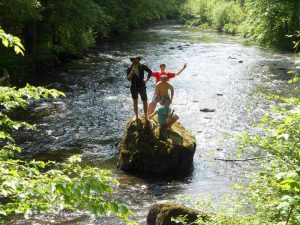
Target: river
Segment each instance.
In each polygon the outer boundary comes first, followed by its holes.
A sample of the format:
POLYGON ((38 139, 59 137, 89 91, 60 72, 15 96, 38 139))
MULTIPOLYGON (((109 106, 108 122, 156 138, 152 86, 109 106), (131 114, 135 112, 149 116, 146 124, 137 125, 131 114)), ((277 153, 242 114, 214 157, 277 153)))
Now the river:
MULTIPOLYGON (((289 93, 289 88, 286 84, 286 73, 292 65, 291 54, 282 54, 253 45, 247 45, 242 38, 211 32, 206 32, 175 25, 160 25, 133 32, 126 38, 117 38, 108 43, 103 43, 93 48, 81 59, 76 60, 46 75, 43 84, 64 91, 67 97, 32 104, 31 109, 36 116, 30 118, 30 121, 37 124, 38 132, 19 132, 16 139, 23 149, 23 157, 56 160, 60 161, 73 154, 81 153, 85 164, 111 169, 120 184, 117 189, 116 199, 126 203, 137 215, 137 220, 144 225, 149 206, 161 201, 174 200, 176 195, 186 195, 197 196, 208 195, 217 200, 227 193, 232 191, 231 183, 242 177, 243 173, 256 167, 253 162, 226 162, 213 160, 216 158, 236 158, 237 146, 236 136, 256 123, 269 107, 276 103, 265 99, 264 95, 268 93, 289 93), (130 62, 128 57, 133 55, 141 55, 152 70, 158 70, 159 63, 167 63, 167 71, 177 71, 185 63, 189 64, 187 69, 179 76, 171 81, 175 89, 174 108, 180 117, 180 122, 196 136, 197 147, 194 159, 194 170, 188 177, 173 179, 156 179, 152 177, 138 177, 129 175, 116 169, 116 158, 118 151, 118 143, 123 133, 127 120, 133 116, 129 85, 124 73, 130 62), (204 107, 216 110, 209 113, 201 112, 204 107)), ((30 224, 118 224, 114 218, 95 219, 87 214, 71 214, 65 213, 46 218, 42 216, 32 219, 30 224)), ((148 98, 152 97, 155 84, 153 77, 148 84, 148 98)), ((15 224, 29 224, 24 220, 18 220, 15 224)))

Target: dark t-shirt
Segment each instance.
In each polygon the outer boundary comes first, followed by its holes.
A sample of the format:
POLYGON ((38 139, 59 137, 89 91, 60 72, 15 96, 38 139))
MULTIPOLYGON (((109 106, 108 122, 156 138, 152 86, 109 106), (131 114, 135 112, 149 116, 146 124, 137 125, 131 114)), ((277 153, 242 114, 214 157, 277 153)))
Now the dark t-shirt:
MULTIPOLYGON (((140 88, 144 88, 146 87, 144 82, 145 72, 149 73, 148 74, 147 78, 150 78, 152 73, 152 72, 147 66, 143 64, 139 64, 138 69, 139 67, 139 72, 138 76, 134 75, 131 80, 131 89, 135 88, 140 89, 140 88)), ((130 68, 127 69, 127 77, 131 71, 133 67, 131 64, 130 68)))

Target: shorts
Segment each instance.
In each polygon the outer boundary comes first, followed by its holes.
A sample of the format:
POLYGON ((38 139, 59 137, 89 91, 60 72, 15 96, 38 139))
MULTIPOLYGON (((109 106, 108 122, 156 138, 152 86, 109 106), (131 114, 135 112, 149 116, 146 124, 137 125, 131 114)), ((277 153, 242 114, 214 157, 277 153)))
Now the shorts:
POLYGON ((132 95, 132 99, 136 99, 138 98, 138 94, 140 94, 142 101, 147 101, 147 94, 146 87, 141 87, 143 88, 130 88, 131 94, 132 95))
MULTIPOLYGON (((170 100, 172 99, 170 97, 168 93, 166 96, 162 96, 161 98, 163 103, 165 102, 163 101, 170 100)), ((155 102, 157 104, 158 103, 158 99, 156 95, 156 94, 155 92, 152 98, 152 102, 155 102)))

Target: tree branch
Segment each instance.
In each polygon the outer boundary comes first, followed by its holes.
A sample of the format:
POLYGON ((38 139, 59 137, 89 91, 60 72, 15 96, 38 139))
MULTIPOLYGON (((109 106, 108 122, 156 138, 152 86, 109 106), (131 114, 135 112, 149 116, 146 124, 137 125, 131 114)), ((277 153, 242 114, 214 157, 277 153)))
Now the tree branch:
POLYGON ((256 157, 252 158, 240 159, 226 159, 218 158, 214 158, 214 160, 223 161, 229 162, 240 161, 250 161, 265 158, 263 157, 256 157))

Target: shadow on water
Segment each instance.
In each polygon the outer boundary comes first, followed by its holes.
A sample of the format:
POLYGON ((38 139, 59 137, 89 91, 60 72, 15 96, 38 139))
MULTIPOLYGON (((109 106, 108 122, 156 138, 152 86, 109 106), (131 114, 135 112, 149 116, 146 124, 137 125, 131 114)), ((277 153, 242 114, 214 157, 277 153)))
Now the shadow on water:
MULTIPOLYGON (((84 58, 72 62, 45 76, 42 84, 49 87, 54 87, 65 92, 67 97, 54 100, 47 100, 32 104, 29 108, 29 112, 38 115, 30 118, 23 113, 25 119, 37 124, 37 132, 21 130, 15 134, 17 142, 23 149, 23 158, 51 159, 61 161, 73 154, 82 153, 84 165, 90 165, 111 170, 120 183, 116 190, 115 199, 126 203, 137 215, 137 219, 141 224, 145 224, 146 213, 151 205, 161 201, 173 201, 178 194, 190 195, 194 197, 207 194, 218 200, 222 195, 231 191, 231 184, 257 166, 251 162, 237 163, 230 163, 214 160, 215 157, 220 158, 235 157, 238 144, 235 138, 240 132, 244 132, 257 122, 270 106, 276 102, 264 99, 264 94, 275 91, 286 93, 291 93, 286 84, 286 73, 291 67, 292 55, 270 52, 258 47, 245 45, 241 38, 210 32, 203 32, 194 29, 190 30, 180 26, 156 26, 145 30, 133 32, 126 40, 122 39, 115 40, 111 43, 104 43, 91 49, 84 58), (183 176, 164 178, 136 175, 130 175, 116 169, 116 157, 118 153, 118 142, 122 137, 127 120, 132 117, 132 101, 129 90, 129 84, 125 76, 126 67, 130 65, 129 58, 133 55, 141 55, 153 70, 158 70, 158 65, 163 62, 167 63, 167 71, 176 71, 187 61, 188 67, 178 78, 170 80, 175 90, 175 95, 173 107, 180 118, 180 122, 195 135, 197 142, 193 171, 183 176), (205 108, 212 109, 211 112, 205 112, 205 108)), ((118 223, 114 218, 96 219, 88 215, 74 214, 52 216, 50 224, 68 223, 68 219, 82 218, 78 221, 74 220, 73 224, 97 224, 114 225, 118 223)), ((148 98, 152 97, 155 84, 152 78, 148 83, 148 98)), ((47 219, 36 218, 30 222, 37 224, 49 224, 47 219)))

